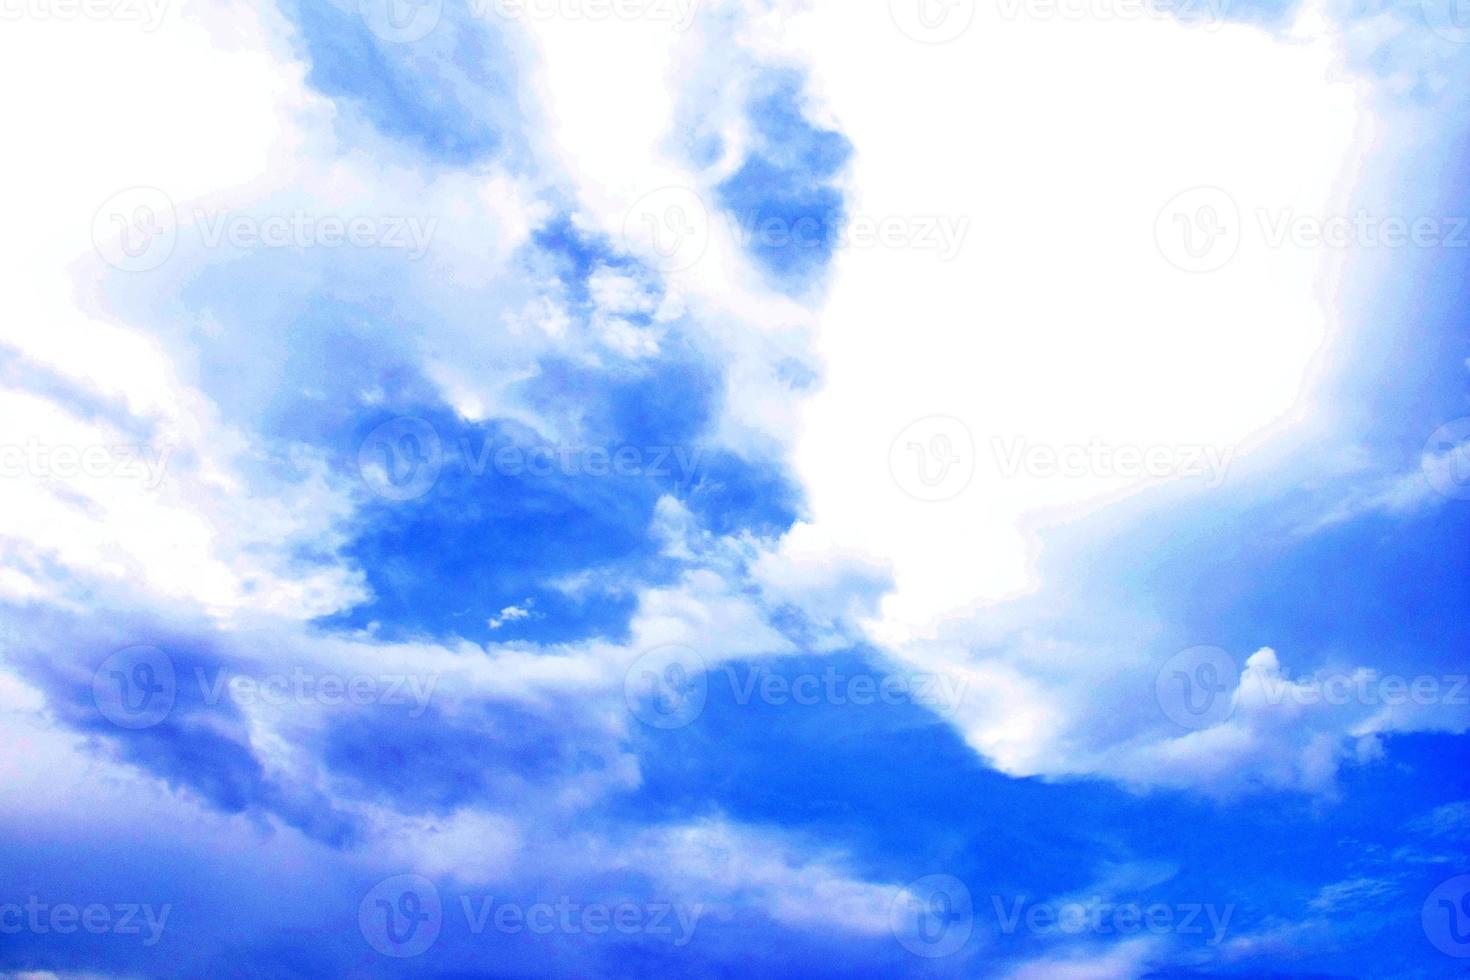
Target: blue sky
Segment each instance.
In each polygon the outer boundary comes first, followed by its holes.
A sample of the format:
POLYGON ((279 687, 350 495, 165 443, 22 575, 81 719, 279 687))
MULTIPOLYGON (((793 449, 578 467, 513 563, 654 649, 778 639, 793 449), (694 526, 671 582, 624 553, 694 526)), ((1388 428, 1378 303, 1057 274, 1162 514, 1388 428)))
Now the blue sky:
POLYGON ((280 0, 113 0, 84 8, 36 1, 5 7, 0 49, 9 130, 48 134, 3 163, 14 201, 3 259, 14 278, 0 344, 0 978, 269 977, 1450 977, 1470 963, 1470 364, 1466 112, 1470 33, 1451 4, 981 2, 845 4, 835 0, 280 0))

